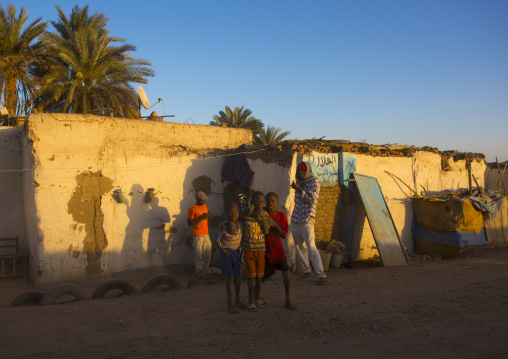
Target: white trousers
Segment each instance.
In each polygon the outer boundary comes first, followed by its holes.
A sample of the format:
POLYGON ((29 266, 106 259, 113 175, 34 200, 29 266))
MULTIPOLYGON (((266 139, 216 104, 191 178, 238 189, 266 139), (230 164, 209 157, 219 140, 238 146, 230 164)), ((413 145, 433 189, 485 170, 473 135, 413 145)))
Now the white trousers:
POLYGON ((320 254, 315 244, 314 219, 312 219, 307 222, 299 224, 293 223, 291 225, 291 230, 295 247, 295 256, 297 267, 305 273, 310 273, 311 269, 309 263, 309 259, 319 279, 320 278, 326 278, 323 267, 320 254))
POLYGON ((194 261, 195 262, 196 272, 200 271, 205 270, 209 267, 211 255, 212 245, 208 234, 205 236, 194 236, 193 239, 194 261))

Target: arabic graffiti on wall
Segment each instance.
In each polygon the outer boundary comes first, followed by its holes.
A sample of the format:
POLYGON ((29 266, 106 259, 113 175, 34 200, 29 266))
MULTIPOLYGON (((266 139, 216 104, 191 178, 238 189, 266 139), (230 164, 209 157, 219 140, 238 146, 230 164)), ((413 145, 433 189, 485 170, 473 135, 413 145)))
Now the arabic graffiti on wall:
POLYGON ((321 186, 333 186, 337 183, 338 179, 338 154, 325 154, 314 152, 312 154, 307 156, 303 156, 303 161, 310 163, 313 172, 320 182, 321 186))

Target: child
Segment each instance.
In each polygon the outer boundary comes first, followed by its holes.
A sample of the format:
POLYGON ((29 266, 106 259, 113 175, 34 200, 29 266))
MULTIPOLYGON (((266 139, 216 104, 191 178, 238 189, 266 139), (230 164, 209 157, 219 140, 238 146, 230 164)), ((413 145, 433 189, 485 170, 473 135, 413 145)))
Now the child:
POLYGON ((248 309, 253 312, 258 311, 258 308, 264 307, 264 302, 260 299, 261 283, 264 275, 265 255, 265 241, 264 236, 268 233, 269 227, 269 217, 263 209, 265 202, 265 195, 261 192, 254 192, 252 196, 251 203, 252 204, 250 213, 246 214, 243 220, 243 231, 241 245, 244 251, 248 285, 249 296, 248 309))
POLYGON ((271 192, 266 195, 266 207, 268 214, 272 220, 270 223, 271 226, 269 232, 265 237, 266 243, 265 275, 263 281, 265 280, 274 274, 276 269, 282 271, 284 285, 286 298, 285 307, 292 310, 296 310, 296 306, 291 303, 290 296, 290 284, 287 259, 285 253, 282 242, 282 238, 286 238, 288 231, 288 223, 287 218, 284 212, 276 211, 279 204, 277 193, 271 192))
POLYGON ((236 307, 241 309, 246 307, 241 302, 239 298, 241 281, 240 274, 239 249, 242 236, 242 225, 238 221, 239 212, 237 203, 233 202, 225 206, 225 213, 227 220, 220 225, 216 235, 214 241, 219 250, 220 267, 226 277, 226 289, 228 301, 228 312, 232 314, 239 314, 233 303, 233 281, 234 283, 236 307))
POLYGON ((193 246, 196 272, 207 270, 210 262, 211 252, 211 244, 208 229, 208 220, 211 216, 205 203, 207 199, 206 193, 200 191, 196 193, 196 203, 189 208, 188 213, 188 225, 192 226, 193 236, 193 246))

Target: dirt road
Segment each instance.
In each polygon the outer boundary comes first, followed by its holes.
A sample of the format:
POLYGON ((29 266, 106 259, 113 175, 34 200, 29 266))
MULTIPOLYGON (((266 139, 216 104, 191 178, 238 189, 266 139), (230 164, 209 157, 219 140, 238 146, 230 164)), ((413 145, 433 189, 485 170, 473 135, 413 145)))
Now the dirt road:
MULTIPOLYGON (((457 259, 445 260, 417 260, 410 266, 386 268, 359 264, 352 269, 329 270, 329 286, 316 286, 316 279, 298 280, 292 275, 293 302, 298 306, 297 312, 284 309, 282 277, 278 274, 265 283, 262 292, 267 307, 254 314, 244 310, 236 316, 226 313, 225 284, 210 284, 188 289, 133 295, 101 300, 90 300, 57 305, 8 308, 9 303, 19 294, 33 289, 22 281, 0 281, 0 358, 259 358, 335 358, 339 357, 362 358, 508 358, 508 248, 470 252, 457 259)), ((103 279, 80 282, 90 294, 103 279)), ((242 297, 246 301, 247 289, 243 282, 242 297)), ((182 285, 189 278, 181 277, 182 285)), ((133 282, 139 291, 140 282, 133 282)))

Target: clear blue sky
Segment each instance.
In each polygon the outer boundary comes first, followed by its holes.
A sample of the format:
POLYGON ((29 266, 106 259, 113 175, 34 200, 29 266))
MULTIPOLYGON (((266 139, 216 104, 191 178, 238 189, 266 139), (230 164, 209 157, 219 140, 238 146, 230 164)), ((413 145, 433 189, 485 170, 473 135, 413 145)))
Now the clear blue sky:
POLYGON ((151 61, 156 74, 144 88, 152 105, 161 96, 165 105, 157 105, 143 115, 155 110, 160 114, 175 115, 173 121, 206 124, 225 106, 244 106, 265 123, 291 132, 290 138, 313 138, 363 140, 373 144, 396 143, 442 149, 484 153, 489 161, 508 159, 508 0, 440 0, 418 1, 397 0, 319 1, 218 1, 52 1, 14 1, 17 8, 26 6, 32 19, 40 15, 46 20, 56 20, 57 12, 53 5, 59 4, 68 15, 75 4, 89 4, 90 12, 102 12, 110 18, 109 27, 113 35, 122 37, 138 48, 134 56, 151 61))

